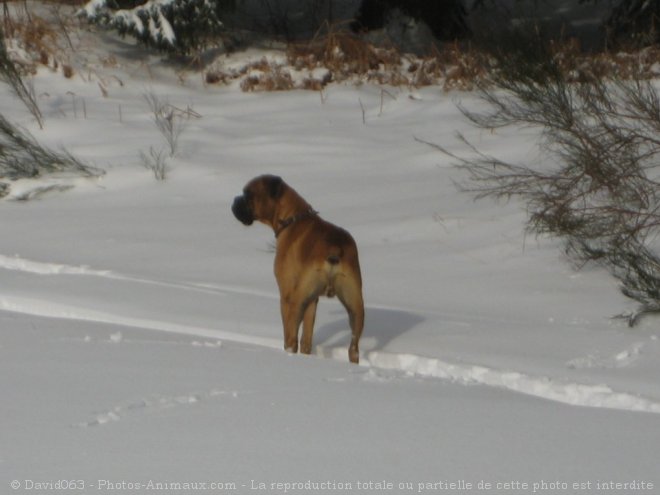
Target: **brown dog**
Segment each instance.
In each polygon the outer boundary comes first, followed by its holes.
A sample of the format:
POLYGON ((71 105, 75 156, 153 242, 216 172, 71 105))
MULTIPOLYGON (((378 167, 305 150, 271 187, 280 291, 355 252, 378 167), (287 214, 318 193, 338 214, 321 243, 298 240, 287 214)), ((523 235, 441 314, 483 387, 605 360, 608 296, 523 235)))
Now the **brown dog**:
POLYGON ((281 312, 284 329, 284 346, 287 351, 294 353, 298 351, 298 334, 301 321, 304 327, 299 350, 308 355, 312 348, 313 328, 319 295, 332 297, 336 294, 348 313, 352 336, 349 352, 350 362, 359 363, 358 345, 364 323, 364 310, 357 248, 354 240, 348 232, 323 220, 302 197, 279 177, 271 175, 263 175, 252 180, 245 187, 242 195, 235 198, 231 209, 235 217, 245 225, 251 225, 255 219, 271 227, 276 237, 275 275, 280 290, 281 312))

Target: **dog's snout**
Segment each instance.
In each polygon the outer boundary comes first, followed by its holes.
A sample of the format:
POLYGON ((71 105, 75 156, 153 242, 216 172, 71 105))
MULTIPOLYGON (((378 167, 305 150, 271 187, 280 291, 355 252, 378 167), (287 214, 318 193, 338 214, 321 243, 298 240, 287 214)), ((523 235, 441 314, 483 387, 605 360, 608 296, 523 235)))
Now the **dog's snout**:
POLYGON ((246 225, 251 225, 254 220, 252 213, 251 213, 246 200, 244 196, 237 196, 234 200, 231 208, 234 215, 241 222, 246 225))

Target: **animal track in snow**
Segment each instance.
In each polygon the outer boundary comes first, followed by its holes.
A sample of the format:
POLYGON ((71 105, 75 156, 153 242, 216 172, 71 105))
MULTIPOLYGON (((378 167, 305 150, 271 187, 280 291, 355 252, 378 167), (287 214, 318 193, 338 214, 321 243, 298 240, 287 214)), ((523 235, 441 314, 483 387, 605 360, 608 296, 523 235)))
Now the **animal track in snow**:
POLYGON ((72 266, 54 263, 47 263, 28 260, 17 256, 10 256, 0 255, 0 268, 8 270, 17 271, 41 275, 86 275, 106 277, 112 275, 111 271, 95 270, 85 266, 72 266))
POLYGON ((604 368, 608 369, 619 368, 624 368, 630 366, 642 356, 644 347, 646 346, 646 342, 636 342, 625 349, 615 354, 608 356, 603 356, 597 352, 573 359, 567 362, 566 366, 573 369, 596 368, 604 368))
POLYGON ((86 265, 69 265, 29 260, 18 256, 8 256, 0 254, 0 269, 45 276, 66 275, 88 276, 120 281, 178 289, 203 293, 220 294, 226 293, 251 295, 268 299, 279 299, 278 294, 230 285, 176 282, 150 279, 117 273, 110 270, 101 270, 92 268, 86 265))
POLYGON ((163 321, 125 316, 104 312, 86 308, 37 299, 0 294, 0 310, 43 317, 95 322, 137 328, 189 335, 220 341, 224 340, 234 342, 278 349, 282 348, 280 339, 253 336, 251 335, 214 329, 190 326, 163 321))
MULTIPOLYGON (((422 376, 446 379, 460 383, 492 386, 572 405, 660 413, 660 403, 625 392, 616 392, 606 385, 589 385, 559 381, 546 377, 537 377, 514 371, 499 370, 476 365, 452 364, 438 359, 408 354, 373 351, 362 358, 362 365, 379 371, 364 378, 379 381, 392 378, 379 372, 391 370, 422 376)), ((50 317, 90 321, 191 335, 210 339, 249 344, 277 349, 282 348, 279 339, 260 337, 214 329, 192 327, 161 321, 129 317, 46 301, 2 294, 0 298, 0 310, 50 317)), ((92 276, 174 288, 218 293, 229 292, 270 298, 275 296, 236 287, 199 285, 158 281, 117 274, 109 271, 97 270, 84 266, 71 266, 30 261, 20 258, 0 255, 0 269, 15 270, 42 275, 75 275, 92 276)), ((96 414, 95 418, 81 426, 95 426, 118 421, 132 412, 194 403, 212 396, 210 392, 206 394, 167 398, 140 402, 126 406, 118 406, 107 411, 96 414)), ((598 353, 568 361, 567 366, 575 368, 604 367, 619 368, 629 366, 640 358, 646 343, 639 342, 611 356, 602 358, 598 353)), ((316 353, 327 358, 346 361, 345 349, 331 346, 317 346, 316 353)), ((124 338, 116 337, 115 342, 124 338)))
POLYGON ((571 405, 645 412, 660 413, 660 403, 633 394, 613 391, 608 385, 588 385, 557 380, 547 377, 529 375, 515 371, 501 370, 475 365, 453 364, 434 358, 430 358, 408 354, 395 354, 375 351, 367 354, 368 365, 383 369, 390 369, 403 371, 413 375, 446 379, 460 383, 491 386, 571 405))
POLYGON ((123 405, 118 405, 108 410, 99 412, 93 414, 93 419, 72 425, 73 427, 84 428, 102 426, 117 422, 128 417, 151 413, 172 408, 192 405, 215 398, 223 396, 234 398, 238 398, 241 393, 237 391, 228 391, 214 389, 205 392, 174 396, 157 396, 147 399, 143 399, 123 405))

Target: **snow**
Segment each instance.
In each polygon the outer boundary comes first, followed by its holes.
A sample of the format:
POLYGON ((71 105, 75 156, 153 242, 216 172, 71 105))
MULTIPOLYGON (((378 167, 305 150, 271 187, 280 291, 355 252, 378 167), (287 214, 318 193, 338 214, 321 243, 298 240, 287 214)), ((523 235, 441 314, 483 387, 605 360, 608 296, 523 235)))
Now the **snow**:
POLYGON ((204 86, 198 74, 178 75, 155 58, 122 59, 122 44, 95 39, 86 57, 93 68, 69 80, 44 68, 33 80, 46 125, 42 132, 5 85, 0 87, 3 114, 28 129, 46 146, 61 146, 108 172, 101 178, 57 177, 11 184, 13 192, 0 203, 0 425, 0 493, 61 492, 62 482, 76 480, 83 493, 150 493, 196 493, 203 489, 241 493, 660 493, 660 345, 657 319, 649 317, 633 329, 610 317, 632 307, 607 274, 590 266, 576 273, 566 261, 556 240, 524 237, 524 205, 475 202, 453 184, 462 178, 449 159, 413 138, 439 143, 457 153, 469 153, 454 136, 460 130, 484 151, 508 160, 545 160, 536 147, 534 130, 501 129, 489 134, 470 129, 455 103, 481 105, 473 93, 443 93, 439 88, 409 89, 370 86, 330 85, 322 92, 242 93, 238 81, 226 87, 204 86), (329 220, 347 228, 358 242, 365 286, 366 318, 360 366, 347 363, 349 332, 345 312, 337 300, 322 300, 316 320, 314 357, 288 355, 282 349, 278 294, 272 271, 272 233, 262 226, 244 227, 230 213, 230 203, 250 178, 261 173, 279 174, 329 220), (187 121, 165 181, 157 181, 141 164, 139 152, 166 145, 151 119, 144 92, 153 92, 179 108, 193 108, 202 118, 187 121), (73 187, 25 201, 14 200, 46 182, 73 187), (112 67, 93 64, 110 53, 120 61, 112 67), (85 101, 86 118, 73 108, 76 101, 85 101))
POLYGON ((106 8, 107 0, 91 0, 85 4, 82 10, 87 17, 92 17, 98 14, 98 12, 106 8))
POLYGON ((157 8, 157 26, 152 16, 149 19, 149 27, 152 39, 158 40, 162 38, 163 40, 172 45, 174 45, 176 41, 176 37, 173 29, 168 20, 163 15, 161 10, 157 8))
MULTIPOLYGON (((116 12, 115 16, 120 19, 128 26, 134 27, 136 31, 140 34, 144 33, 145 29, 144 25, 142 20, 134 9, 132 10, 120 10, 116 12)), ((153 22, 152 18, 150 16, 149 19, 150 27, 153 22)), ((153 35, 153 30, 150 29, 150 33, 153 35)), ((156 37, 153 39, 157 39, 156 37)))
MULTIPOLYGON (((176 41, 176 37, 173 29, 169 22, 162 13, 161 6, 172 4, 172 0, 150 0, 131 9, 120 9, 113 12, 114 17, 121 19, 126 26, 132 27, 140 34, 144 33, 145 27, 139 13, 148 14, 148 27, 150 36, 152 40, 161 41, 174 45, 176 41)), ((86 17, 91 18, 96 16, 101 12, 107 9, 107 0, 91 0, 82 7, 81 11, 86 17)))

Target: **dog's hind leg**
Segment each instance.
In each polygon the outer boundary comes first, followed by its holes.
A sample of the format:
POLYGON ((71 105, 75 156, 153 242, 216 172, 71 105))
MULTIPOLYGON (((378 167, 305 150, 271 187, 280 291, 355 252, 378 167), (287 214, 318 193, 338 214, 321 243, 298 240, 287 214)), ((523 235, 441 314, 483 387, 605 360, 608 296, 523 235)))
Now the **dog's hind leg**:
POLYGON ((281 302, 281 311, 284 333, 284 347, 287 352, 294 353, 298 353, 298 333, 303 314, 302 308, 288 297, 282 297, 281 302))
POLYGON ((364 309, 361 295, 360 297, 359 304, 357 303, 351 309, 347 309, 352 333, 351 343, 349 349, 349 361, 356 364, 359 362, 359 342, 364 326, 364 309))
POLYGON ((356 277, 346 276, 348 277, 341 277, 342 281, 335 284, 337 296, 347 311, 349 318, 349 322, 352 334, 351 341, 348 352, 350 362, 358 364, 359 360, 359 342, 364 325, 364 306, 360 284, 356 277))
POLYGON ((304 354, 310 354, 312 349, 313 332, 318 301, 318 298, 310 301, 304 311, 303 322, 303 328, 302 337, 300 343, 300 352, 304 354))

